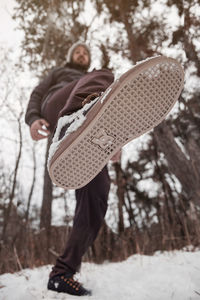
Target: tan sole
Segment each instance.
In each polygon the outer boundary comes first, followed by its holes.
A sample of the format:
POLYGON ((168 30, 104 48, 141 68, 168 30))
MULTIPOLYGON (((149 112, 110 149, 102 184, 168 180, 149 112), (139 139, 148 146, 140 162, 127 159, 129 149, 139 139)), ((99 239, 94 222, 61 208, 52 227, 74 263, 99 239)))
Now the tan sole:
POLYGON ((137 65, 123 75, 109 87, 94 106, 89 111, 86 119, 82 126, 72 133, 67 136, 61 143, 49 163, 49 173, 52 180, 55 184, 66 189, 77 189, 82 187, 92 180, 96 176, 119 149, 130 141, 140 136, 153 128, 163 120, 172 108, 177 100, 183 87, 184 75, 182 67, 176 60, 161 56, 152 58, 137 65))

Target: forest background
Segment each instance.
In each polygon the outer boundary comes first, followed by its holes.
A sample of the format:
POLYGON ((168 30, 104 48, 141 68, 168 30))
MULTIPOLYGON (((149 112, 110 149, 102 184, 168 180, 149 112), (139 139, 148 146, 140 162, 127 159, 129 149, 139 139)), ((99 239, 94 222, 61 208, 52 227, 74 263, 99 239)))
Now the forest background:
POLYGON ((65 191, 52 185, 46 169, 46 152, 47 146, 45 141, 36 143, 31 140, 28 127, 24 124, 24 115, 31 91, 37 83, 51 68, 65 63, 68 49, 77 40, 85 41, 91 48, 93 60, 91 68, 109 67, 117 77, 137 62, 150 56, 165 55, 175 58, 183 65, 185 72, 185 86, 177 104, 168 119, 149 133, 127 145, 123 151, 121 162, 113 164, 109 163, 109 170, 112 182, 109 198, 109 207, 105 222, 95 243, 84 256, 84 260, 101 263, 105 260, 120 261, 135 253, 152 255, 156 250, 168 250, 179 249, 189 245, 191 250, 200 245, 200 126, 200 62, 199 58, 200 42, 200 0, 179 1, 175 0, 122 0, 84 0, 80 1, 60 0, 16 0, 16 6, 13 17, 19 30, 24 32, 20 48, 19 58, 15 59, 16 49, 8 49, 2 46, 0 50, 1 63, 0 68, 0 122, 1 126, 0 195, 0 273, 11 272, 27 267, 38 266, 54 262, 57 255, 61 252, 71 227, 75 202, 73 191, 65 191))

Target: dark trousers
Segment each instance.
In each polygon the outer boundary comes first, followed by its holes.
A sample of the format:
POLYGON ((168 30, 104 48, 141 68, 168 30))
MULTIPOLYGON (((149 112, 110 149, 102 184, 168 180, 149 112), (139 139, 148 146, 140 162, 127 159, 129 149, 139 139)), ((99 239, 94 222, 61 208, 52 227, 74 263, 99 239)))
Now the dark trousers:
MULTIPOLYGON (((95 239, 103 222, 107 207, 107 202, 110 185, 110 181, 107 169, 105 166, 102 171, 89 183, 85 186, 75 191, 76 199, 76 206, 72 229, 67 241, 63 254, 57 258, 56 263, 51 272, 50 277, 60 274, 67 273, 76 273, 80 268, 82 257, 90 245, 91 246, 95 239)), ((75 80, 65 86, 46 99, 42 109, 42 115, 50 124, 52 130, 56 125, 58 118, 67 114, 70 114, 82 107, 82 102, 89 94, 96 92, 102 92, 113 82, 114 78, 111 72, 105 69, 101 70, 95 70, 82 76, 79 80, 75 80)))

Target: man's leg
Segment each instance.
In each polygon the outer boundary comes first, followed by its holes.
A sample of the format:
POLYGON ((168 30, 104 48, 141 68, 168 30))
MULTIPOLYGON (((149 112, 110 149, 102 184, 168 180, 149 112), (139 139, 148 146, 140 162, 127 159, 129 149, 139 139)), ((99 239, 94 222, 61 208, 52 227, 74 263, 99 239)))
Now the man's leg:
POLYGON ((107 69, 103 69, 101 70, 95 70, 84 75, 79 79, 73 81, 57 91, 47 98, 44 102, 42 106, 42 112, 41 110, 42 115, 50 124, 52 130, 54 129, 57 123, 59 117, 70 114, 76 111, 82 107, 82 103, 85 98, 89 95, 93 93, 100 93, 106 90, 107 87, 113 82, 114 78, 113 74, 107 69))
POLYGON ((84 187, 76 190, 76 198, 77 202, 74 219, 73 227, 68 240, 64 251, 62 255, 58 258, 54 267, 50 275, 52 277, 59 274, 68 273, 74 273, 78 271, 80 266, 82 257, 88 248, 94 241, 103 222, 104 218, 107 208, 107 202, 110 185, 110 181, 107 169, 105 166, 104 169, 89 183, 84 187))
POLYGON ((44 101, 41 108, 41 113, 44 118, 49 122, 50 126, 49 130, 53 131, 55 128, 57 124, 58 118, 58 116, 60 112, 66 104, 67 101, 72 91, 76 85, 78 83, 79 79, 71 82, 67 84, 63 87, 49 95, 44 101))
MULTIPOLYGON (((50 278, 57 274, 70 273, 75 273, 79 268, 82 257, 88 248, 94 241, 103 222, 107 207, 107 201, 110 184, 107 168, 105 167, 91 182, 84 187, 76 191, 76 198, 77 202, 74 219, 73 227, 68 240, 63 254, 57 259, 56 264, 50 275, 50 278)), ((105 91, 108 86, 112 83, 114 79, 113 74, 108 70, 104 69, 102 70, 95 70, 86 74, 78 80, 73 82, 65 87, 56 92, 48 102, 44 112, 44 116, 53 126, 58 116, 58 111, 62 108, 59 114, 59 117, 64 115, 73 113, 82 107, 83 100, 89 95, 93 93, 99 93, 105 91)))
POLYGON ((75 86, 71 92, 69 97, 66 102, 65 106, 63 108, 60 112, 58 117, 61 117, 72 113, 76 111, 81 108, 82 108, 82 103, 85 98, 93 93, 99 93, 103 92, 113 83, 114 79, 112 72, 106 69, 101 69, 103 70, 93 70, 93 71, 86 74, 78 80, 77 84, 75 86))

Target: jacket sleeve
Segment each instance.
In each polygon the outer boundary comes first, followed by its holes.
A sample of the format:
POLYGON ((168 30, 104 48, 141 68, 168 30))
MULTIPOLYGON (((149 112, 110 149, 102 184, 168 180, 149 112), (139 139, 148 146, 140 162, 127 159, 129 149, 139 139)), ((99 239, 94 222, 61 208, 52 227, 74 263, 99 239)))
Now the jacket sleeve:
POLYGON ((41 113, 41 107, 42 101, 44 97, 47 93, 51 86, 54 85, 54 80, 55 82, 54 76, 55 78, 54 74, 55 70, 52 70, 47 77, 46 77, 36 86, 31 94, 29 102, 27 108, 25 116, 25 122, 30 126, 36 120, 42 118, 41 113))

